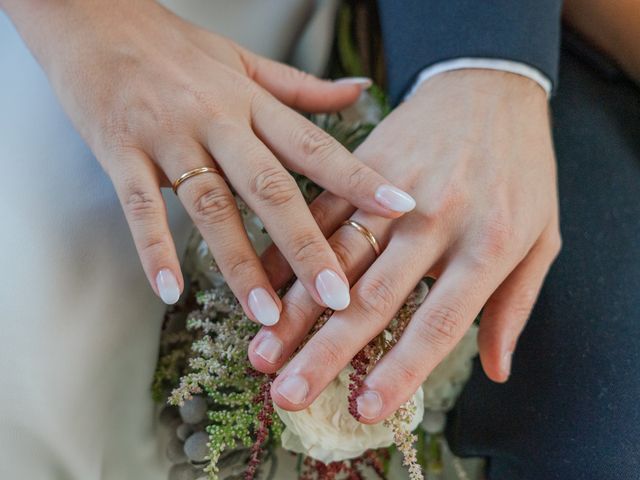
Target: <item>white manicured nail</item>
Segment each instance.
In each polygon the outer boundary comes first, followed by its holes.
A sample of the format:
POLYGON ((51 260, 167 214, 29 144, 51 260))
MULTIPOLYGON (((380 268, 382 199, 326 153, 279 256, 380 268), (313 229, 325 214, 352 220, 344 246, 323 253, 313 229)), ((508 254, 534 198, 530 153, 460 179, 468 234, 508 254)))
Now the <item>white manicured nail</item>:
POLYGON ((360 416, 366 419, 374 419, 379 415, 382 409, 382 401, 380 395, 374 391, 366 391, 359 396, 356 401, 357 405, 357 410, 360 416))
POLYGON ((376 190, 375 195, 376 201, 386 208, 394 211, 403 213, 408 212, 414 209, 416 205, 415 200, 407 193, 391 185, 382 185, 376 190))
POLYGON ((369 78, 365 77, 347 77, 343 78, 334 80, 334 83, 339 84, 358 85, 364 90, 369 88, 373 85, 373 81, 369 78))
POLYGON ((180 289, 176 278, 169 269, 161 269, 156 276, 156 285, 160 296, 164 303, 170 305, 175 304, 178 300, 180 296, 180 289))
POLYGON ((315 284, 319 295, 326 306, 334 310, 343 310, 350 304, 350 296, 349 287, 336 272, 326 268, 317 275, 315 284))
POLYGON ((267 334, 260 341, 255 350, 255 353, 269 363, 274 364, 281 358, 283 350, 283 344, 274 334, 267 334))
POLYGON ((260 323, 267 326, 274 325, 279 321, 280 313, 277 305, 269 293, 263 288, 255 288, 249 293, 248 304, 253 314, 260 323))
POLYGON ((285 379, 277 388, 277 392, 293 404, 300 404, 304 402, 308 394, 308 385, 304 378, 298 375, 294 375, 285 379))

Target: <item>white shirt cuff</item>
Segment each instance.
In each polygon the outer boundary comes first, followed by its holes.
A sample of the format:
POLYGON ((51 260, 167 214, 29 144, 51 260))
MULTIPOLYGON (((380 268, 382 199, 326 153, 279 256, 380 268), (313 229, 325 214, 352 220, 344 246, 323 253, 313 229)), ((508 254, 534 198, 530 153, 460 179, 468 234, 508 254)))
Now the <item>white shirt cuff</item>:
POLYGON ((413 85, 405 97, 405 100, 412 96, 420 85, 425 81, 441 73, 454 70, 467 69, 486 69, 504 71, 520 75, 528 78, 538 83, 545 91, 549 98, 552 88, 552 84, 550 79, 536 68, 523 63, 503 59, 481 58, 468 58, 458 58, 439 62, 428 67, 421 71, 413 85))

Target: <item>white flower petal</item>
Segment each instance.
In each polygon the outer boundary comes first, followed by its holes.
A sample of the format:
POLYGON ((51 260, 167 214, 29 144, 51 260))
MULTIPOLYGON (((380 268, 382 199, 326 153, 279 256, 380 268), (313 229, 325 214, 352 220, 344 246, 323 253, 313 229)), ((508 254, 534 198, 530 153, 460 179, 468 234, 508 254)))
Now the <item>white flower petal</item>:
MULTIPOLYGON (((348 411, 349 375, 353 370, 348 366, 318 397, 307 409, 296 412, 284 411, 276 406, 276 410, 286 427, 282 435, 282 445, 285 449, 307 455, 324 463, 339 461, 359 457, 367 450, 391 446, 393 438, 391 430, 382 424, 366 425, 356 421, 348 411)), ((416 407, 416 413, 411 423, 411 430, 415 429, 421 422, 424 410, 423 403, 423 392, 421 387, 413 397, 416 407)))

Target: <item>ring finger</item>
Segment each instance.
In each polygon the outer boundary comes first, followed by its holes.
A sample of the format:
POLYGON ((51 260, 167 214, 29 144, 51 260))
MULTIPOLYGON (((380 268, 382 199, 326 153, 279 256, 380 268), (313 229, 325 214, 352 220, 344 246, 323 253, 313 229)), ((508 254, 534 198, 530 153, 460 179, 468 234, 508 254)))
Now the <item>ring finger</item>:
POLYGON ((250 208, 260 217, 271 237, 290 264, 297 276, 317 303, 338 310, 346 308, 350 302, 349 286, 336 257, 313 218, 298 186, 293 178, 265 145, 247 128, 237 125, 219 125, 211 127, 209 142, 210 150, 222 167, 230 182, 250 208))
MULTIPOLYGON (((284 409, 294 411, 306 408, 339 373, 362 348, 385 328, 424 274, 441 257, 444 243, 433 231, 424 242, 431 247, 427 250, 414 241, 409 241, 393 233, 388 245, 381 255, 352 288, 353 301, 346 311, 336 312, 308 342, 283 370, 273 384, 272 393, 275 402, 284 409), (408 264, 399 262, 398 258, 412 258, 408 264)), ((396 222, 393 232, 402 225, 403 219, 396 222)))
MULTIPOLYGON (((274 325, 280 318, 280 301, 270 284, 258 257, 248 238, 233 195, 221 174, 208 172, 193 176, 181 183, 177 190, 177 194, 208 245, 217 264, 229 285, 249 317, 265 325, 274 325)), ((194 142, 180 148, 180 158, 170 154, 157 160, 169 178, 174 181, 186 172, 202 167, 216 167, 213 160, 201 145, 194 142)))
MULTIPOLYGON (((325 309, 317 304, 307 292, 300 281, 296 281, 282 299, 283 308, 280 323, 271 327, 264 327, 251 342, 249 349, 249 358, 256 369, 268 373, 276 372, 294 352, 325 309)), ((353 226, 343 225, 329 239, 329 243, 336 255, 350 283, 354 283, 374 261, 377 256, 367 238, 353 226)), ((380 244, 380 249, 386 244, 391 220, 357 211, 351 218, 371 232, 380 244)))

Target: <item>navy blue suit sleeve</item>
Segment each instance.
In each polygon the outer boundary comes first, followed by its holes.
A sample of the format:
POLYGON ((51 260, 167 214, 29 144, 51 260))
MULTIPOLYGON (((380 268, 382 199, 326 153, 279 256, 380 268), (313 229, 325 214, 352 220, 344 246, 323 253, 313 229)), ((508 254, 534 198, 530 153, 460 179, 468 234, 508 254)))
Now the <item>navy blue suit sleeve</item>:
POLYGON ((483 57, 517 61, 535 67, 556 83, 560 36, 560 21, 562 0, 378 0, 382 27, 390 95, 393 103, 397 103, 422 69, 437 62, 462 57, 483 57))

